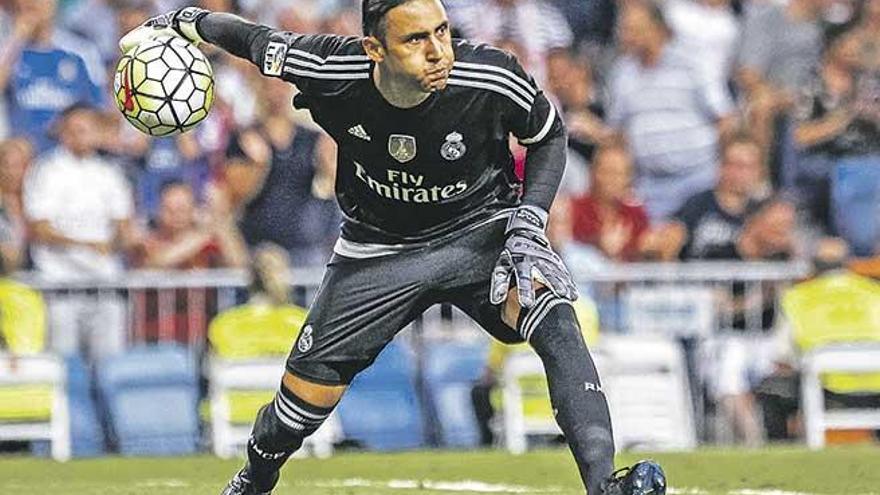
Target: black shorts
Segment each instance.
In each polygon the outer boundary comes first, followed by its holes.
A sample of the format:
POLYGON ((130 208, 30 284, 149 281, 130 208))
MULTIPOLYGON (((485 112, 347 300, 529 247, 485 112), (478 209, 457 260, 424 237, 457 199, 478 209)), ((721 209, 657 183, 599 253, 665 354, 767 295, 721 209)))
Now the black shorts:
POLYGON ((451 303, 467 314, 498 340, 507 343, 523 342, 523 338, 501 320, 500 307, 491 305, 488 300, 490 276, 504 242, 505 221, 501 219, 464 232, 460 235, 423 248, 375 258, 357 259, 335 256, 328 265, 307 320, 287 360, 287 369, 295 375, 312 382, 329 385, 349 384, 356 374, 370 365, 397 333, 429 307, 438 303, 451 303))

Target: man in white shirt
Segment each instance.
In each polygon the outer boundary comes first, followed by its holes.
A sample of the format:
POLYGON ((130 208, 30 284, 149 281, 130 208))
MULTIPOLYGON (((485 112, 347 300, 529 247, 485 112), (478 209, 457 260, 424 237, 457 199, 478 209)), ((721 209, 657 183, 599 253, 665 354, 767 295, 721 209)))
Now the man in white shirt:
MULTIPOLYGON (((30 172, 24 186, 24 206, 32 237, 32 255, 35 268, 46 280, 65 282, 85 282, 111 279, 123 273, 122 250, 131 240, 130 228, 133 206, 129 185, 117 166, 96 154, 99 136, 95 110, 82 105, 73 105, 63 112, 56 123, 59 146, 43 157, 30 172)), ((126 311, 124 301, 113 291, 100 291, 96 294, 78 289, 53 295, 48 301, 53 350, 66 355, 75 354, 84 348, 89 356, 98 357, 121 351, 125 343, 126 311)))
POLYGON ((622 132, 630 145, 636 164, 636 188, 640 198, 644 201, 651 221, 661 221, 675 212, 694 191, 710 189, 716 181, 717 172, 719 135, 736 126, 735 106, 718 81, 712 81, 697 67, 675 39, 659 4, 652 0, 632 0, 624 5, 618 18, 618 29, 623 55, 616 63, 609 79, 610 103, 606 117, 609 125, 622 132))
POLYGON ((664 9, 670 26, 683 51, 713 84, 720 90, 727 91, 727 83, 731 76, 732 67, 739 41, 740 27, 739 22, 732 9, 730 0, 668 0, 665 4, 664 9))

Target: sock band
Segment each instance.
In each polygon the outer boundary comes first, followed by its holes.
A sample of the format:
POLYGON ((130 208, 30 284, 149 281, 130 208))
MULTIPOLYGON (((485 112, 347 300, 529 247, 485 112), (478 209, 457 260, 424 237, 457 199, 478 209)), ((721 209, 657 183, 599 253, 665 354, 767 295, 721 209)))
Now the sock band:
POLYGON ((304 401, 282 386, 276 395, 274 401, 274 410, 276 415, 283 425, 289 429, 299 432, 314 432, 330 415, 332 408, 324 408, 312 405, 304 401))
POLYGON ((553 308, 560 304, 571 304, 569 300, 556 296, 551 290, 546 290, 538 296, 535 304, 521 320, 519 327, 519 332, 525 341, 530 341, 532 335, 541 322, 553 308))

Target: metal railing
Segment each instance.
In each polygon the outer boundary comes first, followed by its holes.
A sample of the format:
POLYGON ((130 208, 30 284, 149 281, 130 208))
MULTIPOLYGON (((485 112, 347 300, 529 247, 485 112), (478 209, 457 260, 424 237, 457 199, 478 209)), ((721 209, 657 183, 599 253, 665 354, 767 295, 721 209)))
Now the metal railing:
MULTIPOLYGON (((599 308, 603 331, 634 332, 658 332, 676 335, 703 335, 729 330, 760 331, 768 327, 768 318, 777 313, 779 293, 786 287, 809 274, 809 265, 804 262, 691 262, 687 263, 650 263, 610 264, 598 270, 588 270, 572 267, 573 274, 584 292, 591 296, 599 308)), ((201 345, 209 321, 216 313, 244 301, 249 278, 245 270, 214 269, 185 271, 130 271, 118 279, 85 279, 74 281, 59 281, 31 272, 17 274, 16 279, 42 291, 49 302, 60 295, 86 293, 102 298, 119 298, 125 302, 130 343, 150 341, 175 340, 201 345)), ((295 304, 306 305, 310 303, 320 282, 323 268, 293 269, 288 275, 295 304)), ((428 311, 421 322, 425 327, 462 328, 460 313, 441 308, 428 311), (455 319, 456 325, 447 324, 455 319)))

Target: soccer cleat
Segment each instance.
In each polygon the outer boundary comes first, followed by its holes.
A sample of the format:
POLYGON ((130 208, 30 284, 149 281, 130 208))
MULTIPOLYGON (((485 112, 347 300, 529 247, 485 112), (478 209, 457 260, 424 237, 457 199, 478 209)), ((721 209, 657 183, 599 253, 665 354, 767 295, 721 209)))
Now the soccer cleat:
POLYGON ((229 482, 221 494, 222 495, 271 495, 271 490, 264 492, 257 491, 252 482, 248 477, 246 468, 242 468, 229 482))
POLYGON ((602 495, 666 495, 666 478, 662 468, 655 462, 648 460, 642 460, 630 467, 623 468, 616 471, 602 485, 602 495))

